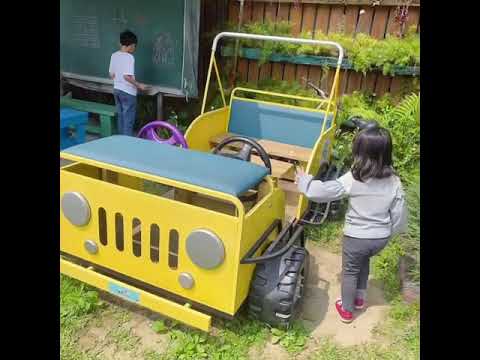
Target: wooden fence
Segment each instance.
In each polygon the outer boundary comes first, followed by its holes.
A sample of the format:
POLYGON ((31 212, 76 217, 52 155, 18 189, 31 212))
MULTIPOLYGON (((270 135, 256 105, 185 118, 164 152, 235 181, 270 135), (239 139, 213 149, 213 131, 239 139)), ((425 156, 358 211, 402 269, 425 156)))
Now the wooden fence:
MULTIPOLYGON (((243 15, 243 23, 263 21, 289 21, 293 27, 293 35, 297 35, 301 32, 305 31, 329 33, 342 31, 352 34, 356 32, 366 33, 376 38, 383 38, 388 34, 398 33, 400 25, 395 20, 397 6, 407 2, 403 0, 378 1, 366 0, 305 0, 301 1, 287 0, 245 0, 243 15)), ((266 78, 285 80, 296 80, 303 83, 306 78, 329 92, 333 76, 333 70, 324 72, 320 66, 316 66, 286 63, 268 63, 258 67, 257 60, 239 59, 237 69, 240 79, 254 82, 266 78)), ((238 23, 240 4, 240 0, 202 0, 201 30, 201 49, 199 64, 199 87, 204 87, 209 54, 211 46, 211 39, 202 35, 221 30, 223 25, 228 21, 238 23)), ((342 70, 340 93, 350 93, 356 90, 365 90, 376 94, 380 96, 386 92, 397 93, 412 87, 413 76, 385 76, 379 71, 370 72, 365 75, 349 70, 342 70)), ((420 27, 420 11, 419 0, 410 2, 406 29, 414 25, 419 33, 420 27)))

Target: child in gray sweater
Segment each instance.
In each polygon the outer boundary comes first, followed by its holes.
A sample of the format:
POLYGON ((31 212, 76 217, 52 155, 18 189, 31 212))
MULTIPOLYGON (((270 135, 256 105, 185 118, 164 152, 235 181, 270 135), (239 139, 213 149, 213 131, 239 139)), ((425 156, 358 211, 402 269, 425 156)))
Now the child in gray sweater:
POLYGON ((354 139, 352 148, 353 162, 351 170, 336 180, 322 182, 300 171, 297 172, 297 185, 299 190, 313 202, 324 202, 335 201, 345 197, 349 199, 345 222, 342 255, 342 295, 335 305, 342 321, 350 323, 353 319, 353 310, 364 308, 369 271, 370 258, 380 252, 387 244, 391 237, 406 230, 407 222, 407 211, 404 192, 399 178, 395 175, 392 165, 392 142, 390 134, 386 129, 376 126, 359 132, 354 139))

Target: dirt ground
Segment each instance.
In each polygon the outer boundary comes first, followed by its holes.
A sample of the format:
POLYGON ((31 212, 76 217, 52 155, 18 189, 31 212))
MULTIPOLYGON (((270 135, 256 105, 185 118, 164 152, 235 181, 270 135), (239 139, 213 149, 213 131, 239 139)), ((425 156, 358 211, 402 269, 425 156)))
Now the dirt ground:
MULTIPOLYGON (((334 306, 335 300, 340 296, 341 267, 341 257, 312 245, 308 245, 311 257, 309 274, 301 318, 306 328, 311 331, 311 338, 305 351, 300 354, 296 359, 304 359, 316 349, 316 341, 327 336, 332 338, 338 344, 347 346, 373 341, 373 328, 383 320, 388 310, 388 306, 379 287, 371 280, 368 292, 367 305, 366 309, 358 313, 354 322, 346 325, 339 320, 334 306)), ((79 345, 83 350, 109 360, 142 359, 145 352, 152 351, 161 352, 168 345, 168 335, 155 333, 151 327, 152 323, 162 317, 145 309, 140 308, 105 294, 102 297, 109 302, 119 305, 123 312, 106 311, 80 334, 79 345)), ((269 360, 286 360, 292 358, 280 345, 267 342, 265 346, 260 349, 252 349, 250 353, 251 358, 269 360)))

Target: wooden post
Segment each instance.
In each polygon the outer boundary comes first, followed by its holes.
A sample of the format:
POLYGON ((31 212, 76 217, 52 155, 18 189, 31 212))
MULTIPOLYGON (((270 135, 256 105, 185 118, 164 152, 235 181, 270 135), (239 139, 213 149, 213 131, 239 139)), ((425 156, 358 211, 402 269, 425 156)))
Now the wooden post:
POLYGON ((156 119, 158 120, 165 121, 164 117, 163 108, 163 94, 159 92, 156 96, 157 108, 157 114, 156 119))

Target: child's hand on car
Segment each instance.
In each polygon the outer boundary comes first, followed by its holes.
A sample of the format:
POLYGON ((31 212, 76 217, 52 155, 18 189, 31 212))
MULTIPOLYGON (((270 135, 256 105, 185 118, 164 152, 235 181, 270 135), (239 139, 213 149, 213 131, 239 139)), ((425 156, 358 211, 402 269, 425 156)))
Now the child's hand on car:
POLYGON ((296 168, 295 183, 297 183, 298 185, 299 178, 305 175, 305 172, 299 167, 296 168))

